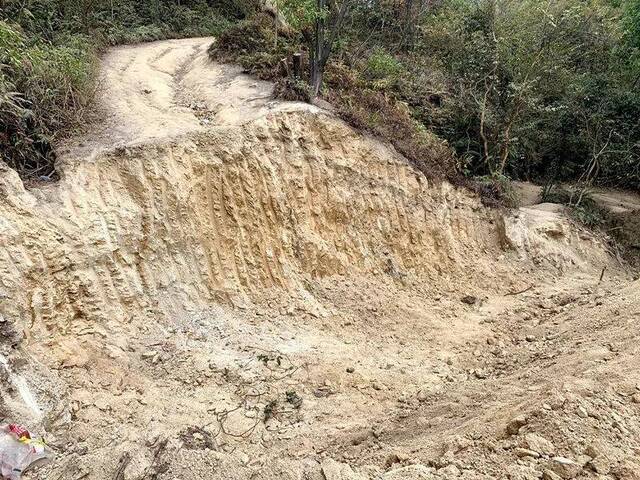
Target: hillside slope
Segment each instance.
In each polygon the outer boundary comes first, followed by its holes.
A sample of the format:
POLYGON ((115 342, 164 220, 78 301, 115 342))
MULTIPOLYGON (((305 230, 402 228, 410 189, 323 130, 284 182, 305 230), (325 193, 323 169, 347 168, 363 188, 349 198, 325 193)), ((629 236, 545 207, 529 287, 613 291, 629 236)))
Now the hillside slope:
POLYGON ((26 191, 12 170, 0 174, 0 303, 7 388, 1 394, 3 416, 44 433, 59 454, 54 464, 30 474, 32 478, 78 479, 275 478, 295 479, 534 478, 638 478, 640 377, 636 321, 640 313, 640 286, 610 253, 604 241, 542 205, 506 212, 484 208, 478 199, 447 184, 431 184, 390 147, 357 132, 329 114, 304 105, 269 101, 270 85, 250 79, 231 67, 210 64, 202 54, 207 38, 118 48, 104 58, 103 122, 63 147, 62 181, 26 191))

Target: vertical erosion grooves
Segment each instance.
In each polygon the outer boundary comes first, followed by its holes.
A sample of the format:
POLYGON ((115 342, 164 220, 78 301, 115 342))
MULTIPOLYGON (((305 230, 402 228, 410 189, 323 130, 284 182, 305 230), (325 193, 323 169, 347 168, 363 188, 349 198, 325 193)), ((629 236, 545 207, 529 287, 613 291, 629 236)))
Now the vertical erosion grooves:
POLYGON ((154 313, 173 315, 199 306, 276 289, 282 291, 303 289, 314 278, 335 275, 391 275, 400 279, 411 276, 435 282, 444 276, 476 283, 492 267, 475 259, 494 258, 501 249, 497 215, 481 207, 476 200, 446 184, 433 186, 390 149, 327 116, 299 112, 273 114, 241 127, 216 130, 169 144, 132 147, 101 156, 94 162, 68 162, 61 183, 36 192, 26 192, 9 171, 2 174, 0 209, 0 312, 29 331, 33 326, 50 330, 74 329, 86 319, 103 323, 128 321, 132 315, 154 313))

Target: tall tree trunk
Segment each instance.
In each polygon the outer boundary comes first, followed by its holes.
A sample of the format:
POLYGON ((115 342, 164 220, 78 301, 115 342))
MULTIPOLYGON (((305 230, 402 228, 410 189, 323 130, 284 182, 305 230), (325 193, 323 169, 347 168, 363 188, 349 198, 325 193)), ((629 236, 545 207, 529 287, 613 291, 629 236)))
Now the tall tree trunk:
MULTIPOLYGON (((310 80, 313 96, 317 96, 320 92, 322 81, 324 66, 323 58, 325 42, 325 18, 324 14, 320 14, 315 22, 315 30, 313 38, 313 47, 311 53, 310 63, 311 71, 310 80)), ((318 12, 324 12, 326 5, 326 0, 317 0, 317 4, 318 12)))

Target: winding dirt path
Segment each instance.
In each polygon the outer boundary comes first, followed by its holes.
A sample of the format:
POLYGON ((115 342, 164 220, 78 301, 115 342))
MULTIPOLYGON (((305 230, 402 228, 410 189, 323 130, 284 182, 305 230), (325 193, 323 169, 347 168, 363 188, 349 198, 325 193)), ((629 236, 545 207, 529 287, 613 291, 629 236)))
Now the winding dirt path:
POLYGON ((308 110, 319 111, 316 107, 301 103, 274 101, 272 97, 273 84, 258 80, 242 73, 242 67, 215 63, 208 58, 207 50, 214 39, 209 37, 161 41, 113 48, 103 58, 99 73, 97 111, 93 122, 82 136, 72 139, 59 150, 63 157, 95 158, 96 154, 118 147, 154 143, 196 132, 201 132, 216 126, 240 125, 271 112, 308 110))

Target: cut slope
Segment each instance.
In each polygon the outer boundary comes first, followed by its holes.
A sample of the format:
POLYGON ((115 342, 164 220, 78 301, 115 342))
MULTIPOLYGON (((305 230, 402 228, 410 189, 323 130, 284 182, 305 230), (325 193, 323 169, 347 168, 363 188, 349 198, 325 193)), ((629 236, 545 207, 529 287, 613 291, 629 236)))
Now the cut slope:
MULTIPOLYGON (((576 227, 560 214, 531 208, 511 213, 486 209, 476 198, 447 184, 432 185, 391 148, 357 132, 327 114, 278 103, 236 123, 231 95, 219 121, 194 129, 162 131, 158 138, 120 136, 114 144, 96 135, 91 163, 74 146, 65 157, 61 182, 27 192, 11 170, 0 174, 0 328, 11 335, 15 348, 2 347, 12 373, 2 394, 4 415, 44 430, 59 453, 58 461, 35 478, 112 479, 122 463, 125 479, 234 478, 394 479, 463 476, 467 478, 538 478, 549 459, 520 460, 515 451, 516 439, 504 437, 504 423, 517 413, 529 413, 528 398, 544 403, 564 382, 571 387, 601 382, 596 400, 609 403, 625 372, 637 365, 633 336, 622 338, 637 306, 637 285, 619 288, 627 277, 600 239, 576 227), (591 361, 611 359, 598 342, 580 332, 586 328, 616 345, 617 361, 590 368, 591 361), (599 308, 603 293, 618 290, 606 312, 599 308), (623 309, 618 320, 608 309, 623 309), (596 326, 589 327, 592 316, 601 316, 596 326), (580 345, 590 347, 583 362, 580 345)), ((635 420, 625 426, 631 433, 612 453, 610 472, 621 467, 637 437, 635 420)), ((553 436, 557 454, 575 458, 582 452, 569 440, 553 436)), ((638 411, 629 394, 611 408, 617 415, 638 411)), ((550 403, 560 425, 574 417, 550 403)), ((160 53, 172 42, 144 47, 160 53)), ((532 420, 527 428, 551 435, 532 420)), ((610 445, 615 436, 592 433, 610 445)), ((190 70, 184 65, 179 76, 185 82, 190 70)), ((245 78, 227 77, 225 86, 245 78)))

